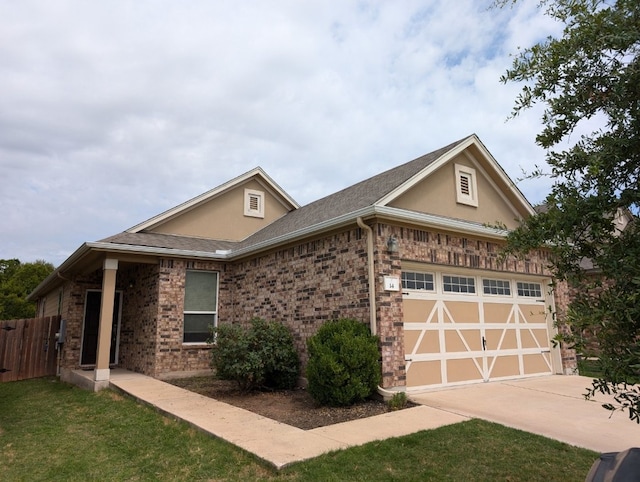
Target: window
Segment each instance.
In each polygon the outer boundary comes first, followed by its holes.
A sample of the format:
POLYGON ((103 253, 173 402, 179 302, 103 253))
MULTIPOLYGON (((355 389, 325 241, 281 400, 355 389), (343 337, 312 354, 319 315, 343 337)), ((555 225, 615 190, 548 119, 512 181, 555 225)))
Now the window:
POLYGON ((534 297, 538 298, 542 297, 541 284, 537 283, 517 282, 517 288, 518 296, 529 297, 534 297))
POLYGON ((444 292, 463 293, 475 293, 475 280, 473 277, 451 276, 447 275, 443 275, 443 288, 444 292))
POLYGON ((244 215, 246 216, 264 218, 264 192, 248 189, 243 190, 245 194, 244 205, 244 215))
POLYGON ((401 276, 402 280, 402 288, 407 289, 422 290, 433 291, 434 287, 433 274, 414 272, 402 272, 401 276))
POLYGON ((210 327, 217 325, 217 307, 218 273, 207 271, 186 271, 184 307, 184 331, 183 342, 188 343, 204 343, 210 337, 210 327))
POLYGON ((464 204, 476 207, 478 206, 478 202, 476 178, 476 173, 475 169, 463 165, 455 164, 456 192, 456 199, 458 203, 464 204))
POLYGON ((483 279, 483 290, 484 294, 493 295, 502 295, 511 296, 510 282, 506 280, 487 279, 483 279))

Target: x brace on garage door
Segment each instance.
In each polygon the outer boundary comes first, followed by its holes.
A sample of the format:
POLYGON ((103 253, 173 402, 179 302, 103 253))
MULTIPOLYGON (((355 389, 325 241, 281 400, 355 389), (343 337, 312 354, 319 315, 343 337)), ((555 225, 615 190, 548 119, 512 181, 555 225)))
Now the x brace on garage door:
MULTIPOLYGON (((548 312, 544 299, 528 296, 517 296, 516 280, 507 280, 515 287, 506 295, 487 295, 483 293, 444 293, 441 274, 435 274, 433 291, 403 289, 403 301, 407 379, 407 388, 412 389, 428 388, 552 373, 548 312)), ((479 276, 472 279, 481 281, 479 276)))

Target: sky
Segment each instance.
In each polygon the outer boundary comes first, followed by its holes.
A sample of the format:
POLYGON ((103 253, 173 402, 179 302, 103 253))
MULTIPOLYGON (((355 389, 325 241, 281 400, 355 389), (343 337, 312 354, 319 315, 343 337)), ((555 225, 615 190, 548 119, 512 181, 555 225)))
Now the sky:
MULTIPOLYGON (((112 0, 100 2, 66 0, 0 0, 0 217, 0 259, 45 260, 57 266, 86 241, 96 241, 123 231, 260 165, 301 206, 476 132, 480 139, 513 180, 544 164, 545 152, 534 143, 541 126, 539 108, 508 120, 521 85, 499 82, 520 47, 527 47, 560 29, 536 7, 538 0, 521 0, 513 8, 489 9, 492 0, 341 1, 333 0, 213 1, 112 0)), ((530 203, 542 202, 550 188, 549 178, 517 182, 530 203)))

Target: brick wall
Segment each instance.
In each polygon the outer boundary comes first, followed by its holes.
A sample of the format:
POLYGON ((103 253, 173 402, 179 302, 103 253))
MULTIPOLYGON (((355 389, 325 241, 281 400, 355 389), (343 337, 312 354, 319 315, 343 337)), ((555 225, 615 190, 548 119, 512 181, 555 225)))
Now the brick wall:
POLYGON ((306 342, 326 320, 348 317, 369 323, 366 239, 360 229, 356 228, 322 238, 231 265, 226 277, 229 281, 230 296, 225 301, 221 299, 220 312, 220 322, 245 323, 254 317, 281 322, 291 327, 302 364, 306 364, 307 358, 306 342))
MULTIPOLYGON (((304 367, 307 360, 306 342, 326 320, 344 317, 354 318, 369 324, 369 305, 366 234, 359 228, 351 228, 318 239, 234 263, 172 259, 161 259, 158 264, 120 266, 117 277, 117 289, 123 290, 123 303, 119 366, 160 378, 170 373, 209 369, 209 347, 205 345, 186 345, 182 343, 185 275, 187 269, 219 271, 218 323, 245 323, 254 317, 284 322, 291 330, 304 367)), ((386 292, 383 287, 384 275, 400 276, 403 261, 427 262, 437 265, 541 275, 546 275, 547 253, 542 251, 534 252, 526 259, 499 260, 499 243, 472 237, 463 237, 440 231, 416 229, 379 223, 374 225, 374 250, 377 329, 380 341, 384 387, 404 386, 405 380, 402 292, 386 292), (399 253, 389 253, 385 243, 391 234, 398 238, 399 253)), ((63 350, 62 367, 78 368, 86 289, 101 289, 102 269, 88 276, 80 277, 65 285, 62 316, 67 320, 67 341, 63 350)), ((575 352, 563 348, 562 357, 566 374, 575 366, 575 352)), ((559 288, 556 292, 556 305, 560 311, 565 307, 567 293, 559 288)))
POLYGON ((124 288, 119 350, 118 367, 149 375, 154 375, 156 366, 156 334, 158 314, 159 270, 158 265, 143 264, 120 268, 118 272, 118 280, 124 288))
POLYGON ((86 276, 77 276, 72 281, 65 283, 64 287, 63 300, 61 314, 66 323, 66 331, 65 342, 62 348, 60 363, 60 368, 76 369, 80 367, 82 335, 85 305, 86 291, 90 289, 101 289, 102 277, 102 271, 100 270, 86 276))
POLYGON ((224 309, 228 304, 228 289, 224 274, 226 265, 217 262, 203 261, 194 261, 175 259, 162 259, 159 263, 159 276, 157 328, 154 335, 156 348, 154 376, 161 377, 173 372, 204 370, 209 368, 210 350, 209 345, 193 345, 183 344, 183 321, 185 278, 187 269, 215 271, 219 272, 219 304, 218 320, 226 319, 224 309))

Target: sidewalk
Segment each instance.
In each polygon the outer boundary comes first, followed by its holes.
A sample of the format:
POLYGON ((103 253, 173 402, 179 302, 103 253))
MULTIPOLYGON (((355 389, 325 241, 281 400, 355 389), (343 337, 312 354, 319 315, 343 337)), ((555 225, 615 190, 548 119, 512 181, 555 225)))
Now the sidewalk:
POLYGON ((318 428, 307 431, 278 422, 254 413, 180 388, 148 376, 115 368, 111 373, 110 382, 111 386, 141 401, 151 405, 169 416, 183 420, 195 427, 233 444, 272 464, 279 469, 293 463, 318 456, 324 453, 391 437, 397 437, 470 419, 469 417, 426 406, 420 406, 367 418, 318 428))

